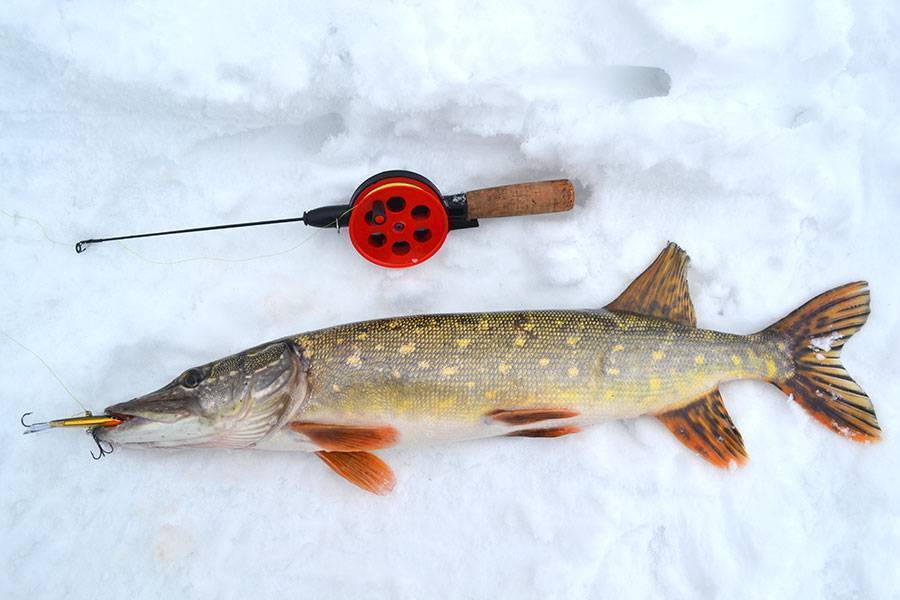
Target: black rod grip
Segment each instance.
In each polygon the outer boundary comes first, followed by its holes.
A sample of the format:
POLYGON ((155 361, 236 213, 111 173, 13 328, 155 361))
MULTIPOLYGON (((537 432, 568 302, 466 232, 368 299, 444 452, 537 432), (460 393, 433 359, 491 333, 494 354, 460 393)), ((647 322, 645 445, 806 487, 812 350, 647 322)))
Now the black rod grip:
POLYGON ((322 228, 335 227, 339 225, 343 227, 349 225, 350 211, 349 205, 330 205, 316 208, 303 213, 303 221, 305 225, 322 228))

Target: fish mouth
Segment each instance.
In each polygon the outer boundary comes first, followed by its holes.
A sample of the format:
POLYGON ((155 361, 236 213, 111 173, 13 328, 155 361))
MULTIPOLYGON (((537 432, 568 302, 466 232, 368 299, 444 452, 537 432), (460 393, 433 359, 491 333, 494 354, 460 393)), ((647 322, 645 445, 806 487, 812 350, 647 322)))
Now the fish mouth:
POLYGON ((130 401, 120 403, 107 407, 104 412, 113 417, 122 420, 123 424, 127 422, 149 422, 170 424, 181 420, 193 414, 184 400, 159 400, 138 398, 130 401))
POLYGON ((122 422, 113 427, 104 427, 97 430, 96 435, 105 442, 127 445, 153 447, 157 447, 180 443, 199 429, 193 412, 189 409, 188 402, 182 399, 164 399, 139 398, 113 405, 105 409, 104 413, 122 422), (186 427, 190 434, 184 432, 186 427))
POLYGON ((112 427, 119 428, 128 429, 129 426, 134 427, 146 423, 152 423, 156 421, 140 416, 106 410, 105 414, 122 422, 112 427))
POLYGON ((166 448, 188 446, 200 446, 215 440, 217 433, 201 420, 193 416, 182 418, 174 422, 117 411, 111 411, 107 413, 123 422, 113 427, 102 427, 95 430, 95 435, 102 441, 116 445, 151 448, 166 448))

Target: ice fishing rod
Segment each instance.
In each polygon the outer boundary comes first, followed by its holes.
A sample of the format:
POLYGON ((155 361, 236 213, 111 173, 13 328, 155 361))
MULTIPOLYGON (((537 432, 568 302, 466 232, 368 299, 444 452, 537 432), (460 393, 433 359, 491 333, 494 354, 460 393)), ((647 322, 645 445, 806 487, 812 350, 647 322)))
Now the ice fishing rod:
POLYGON ((379 173, 365 180, 355 191, 347 204, 329 205, 306 211, 299 217, 229 224, 82 240, 75 245, 76 253, 82 253, 89 245, 105 242, 246 227, 301 222, 308 226, 323 228, 348 228, 351 242, 356 251, 372 263, 389 268, 411 267, 424 262, 441 248, 449 231, 479 226, 478 219, 568 211, 574 206, 574 190, 571 182, 565 179, 514 184, 442 196, 436 185, 423 176, 406 170, 392 170, 379 173))

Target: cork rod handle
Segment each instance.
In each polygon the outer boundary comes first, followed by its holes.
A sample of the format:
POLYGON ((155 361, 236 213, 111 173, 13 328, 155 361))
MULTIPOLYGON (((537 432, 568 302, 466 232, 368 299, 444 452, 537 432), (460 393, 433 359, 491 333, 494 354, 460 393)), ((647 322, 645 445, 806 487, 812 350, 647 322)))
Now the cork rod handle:
POLYGON ((568 211, 574 206, 574 189, 570 180, 562 179, 509 185, 470 191, 466 193, 468 208, 468 215, 470 219, 524 215, 568 211))

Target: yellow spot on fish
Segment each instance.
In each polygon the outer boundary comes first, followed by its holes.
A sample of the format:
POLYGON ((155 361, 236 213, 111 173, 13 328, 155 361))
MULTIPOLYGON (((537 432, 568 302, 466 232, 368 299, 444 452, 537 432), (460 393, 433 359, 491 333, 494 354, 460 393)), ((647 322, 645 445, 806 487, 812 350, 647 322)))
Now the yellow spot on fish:
POLYGON ((649 386, 650 390, 654 391, 658 391, 661 387, 661 383, 659 379, 654 377, 649 379, 649 386))
POLYGON ((777 349, 781 351, 785 350, 785 344, 781 342, 777 342, 776 345, 777 349))
POLYGON ((345 340, 344 338, 337 338, 336 340, 336 344, 339 345, 343 344, 345 340))
POLYGON ((399 351, 402 354, 407 354, 411 353, 416 349, 416 345, 413 343, 407 343, 400 346, 399 351))
POLYGON ((664 352, 661 350, 657 350, 652 353, 652 356, 653 360, 658 361, 662 360, 664 356, 664 352))
POLYGON ((580 340, 580 336, 571 336, 567 338, 567 344, 572 346, 576 345, 579 341, 580 340))
POLYGON ((535 325, 534 323, 524 323, 522 326, 526 331, 530 331, 534 329, 535 325))
POLYGON ((400 320, 395 319, 388 322, 388 328, 390 329, 394 329, 400 326, 401 323, 400 320))
POLYGON ((755 361, 757 358, 757 356, 752 348, 748 348, 747 350, 747 354, 748 358, 751 362, 755 361))
POLYGON ((496 391, 491 390, 484 392, 484 398, 488 400, 492 400, 496 399, 496 391))
POLYGON ((341 387, 337 384, 333 384, 332 386, 332 390, 335 392, 339 392, 341 391, 341 387))
POLYGON ((478 326, 481 331, 485 331, 489 329, 489 321, 486 319, 481 319, 479 322, 478 326))
POLYGON ((742 364, 742 359, 737 355, 732 355, 731 358, 732 363, 737 367, 740 367, 742 364))
POLYGON ((620 370, 619 369, 614 367, 611 367, 607 369, 607 374, 612 376, 616 376, 620 374, 620 370))
POLYGON ((498 371, 502 374, 507 374, 509 371, 511 367, 508 363, 501 363, 498 367, 498 371))
POLYGON ((579 370, 577 367, 573 366, 574 367, 570 367, 567 371, 568 376, 571 377, 575 377, 579 374, 579 370))
POLYGON ((607 390, 604 394, 604 399, 608 401, 613 400, 615 396, 614 391, 610 389, 611 390, 607 390))
POLYGON ((368 338, 368 334, 366 332, 362 332, 356 336, 356 339, 362 341, 362 340, 366 340, 368 338))
POLYGON ((766 360, 767 377, 772 378, 777 374, 777 368, 775 362, 773 359, 770 358, 766 360))
POLYGON ((459 368, 455 367, 444 367, 441 372, 443 376, 451 376, 457 374, 459 368))
POLYGON ((451 397, 447 397, 440 400, 437 404, 437 408, 442 411, 446 411, 451 409, 454 404, 454 399, 451 397))
POLYGON ((349 365, 356 365, 360 363, 361 361, 359 354, 355 354, 350 356, 346 359, 346 363, 349 365))
POLYGON ((425 360, 418 362, 418 367, 424 369, 425 369, 429 368, 430 364, 430 362, 426 360, 425 360))
POLYGON ((621 344, 617 344, 612 347, 612 352, 619 352, 624 350, 624 346, 621 344))
POLYGON ((539 358, 538 364, 542 367, 546 367, 549 363, 550 362, 548 358, 541 358, 540 360, 539 358))
POLYGON ((514 344, 519 347, 523 347, 526 343, 526 339, 522 337, 518 337, 514 340, 514 344))
POLYGON ((380 343, 375 346, 375 350, 384 350, 384 344, 383 344, 380 343))
POLYGON ((457 345, 461 348, 466 348, 471 342, 471 340, 466 338, 460 338, 456 340, 457 345))
POLYGON ((695 355, 694 360, 695 365, 700 366, 704 364, 705 360, 705 356, 702 354, 699 354, 695 355))

